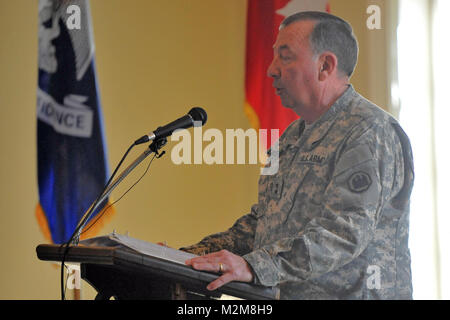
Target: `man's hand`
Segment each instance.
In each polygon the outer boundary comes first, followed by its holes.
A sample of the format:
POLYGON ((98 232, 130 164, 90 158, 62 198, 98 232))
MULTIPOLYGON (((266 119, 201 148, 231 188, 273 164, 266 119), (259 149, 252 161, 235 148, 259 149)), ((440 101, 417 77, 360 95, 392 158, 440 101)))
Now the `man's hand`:
POLYGON ((206 286, 208 290, 214 290, 232 281, 252 282, 253 278, 253 274, 249 265, 243 258, 226 250, 222 250, 210 254, 193 258, 186 261, 186 265, 191 265, 194 269, 215 272, 222 275, 206 286))

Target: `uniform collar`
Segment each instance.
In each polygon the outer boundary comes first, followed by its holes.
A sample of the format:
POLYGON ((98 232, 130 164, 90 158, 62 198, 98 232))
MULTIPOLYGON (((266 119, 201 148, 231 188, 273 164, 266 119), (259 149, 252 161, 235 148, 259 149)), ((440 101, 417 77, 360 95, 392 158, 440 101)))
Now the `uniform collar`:
POLYGON ((350 83, 347 89, 323 115, 317 120, 304 132, 303 132, 305 124, 304 125, 305 120, 300 121, 298 126, 300 137, 302 141, 301 144, 303 144, 304 139, 306 139, 305 146, 306 150, 312 150, 322 139, 326 134, 334 123, 336 119, 338 114, 346 109, 357 94, 352 85, 350 83))

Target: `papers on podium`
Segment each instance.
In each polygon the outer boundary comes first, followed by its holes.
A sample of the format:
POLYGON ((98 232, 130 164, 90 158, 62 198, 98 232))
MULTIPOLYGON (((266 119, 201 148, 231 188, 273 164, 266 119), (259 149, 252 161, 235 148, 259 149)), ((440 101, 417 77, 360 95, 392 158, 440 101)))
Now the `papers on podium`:
POLYGON ((113 233, 103 236, 96 237, 80 241, 80 244, 86 246, 100 246, 113 247, 122 245, 139 253, 150 256, 174 262, 180 264, 185 265, 185 261, 196 256, 196 255, 175 249, 137 239, 125 235, 121 235, 114 232, 113 233))

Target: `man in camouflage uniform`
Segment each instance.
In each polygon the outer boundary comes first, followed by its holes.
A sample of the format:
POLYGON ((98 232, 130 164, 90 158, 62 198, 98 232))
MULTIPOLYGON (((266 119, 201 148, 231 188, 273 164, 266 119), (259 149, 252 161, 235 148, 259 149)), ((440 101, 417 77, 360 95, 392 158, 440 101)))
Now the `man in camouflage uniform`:
POLYGON ((185 262, 196 269, 217 272, 222 275, 208 285, 208 289, 213 290, 230 281, 244 281, 267 286, 279 286, 281 299, 412 299, 412 292, 409 249, 408 250, 409 202, 414 176, 411 150, 408 138, 394 118, 358 94, 348 82, 356 64, 357 45, 350 26, 344 21, 326 13, 308 12, 296 14, 285 19, 274 47, 274 58, 268 70, 284 106, 291 108, 301 116, 301 120, 294 121, 286 130, 272 149, 279 148, 279 171, 273 175, 260 176, 258 202, 253 206, 250 213, 242 217, 227 231, 206 237, 198 244, 181 249, 203 255, 185 262))

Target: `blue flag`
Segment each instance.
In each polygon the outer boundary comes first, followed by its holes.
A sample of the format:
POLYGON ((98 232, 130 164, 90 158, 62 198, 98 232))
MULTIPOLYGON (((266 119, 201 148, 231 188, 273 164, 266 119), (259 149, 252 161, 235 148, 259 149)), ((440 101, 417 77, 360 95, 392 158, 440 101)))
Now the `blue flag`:
MULTIPOLYGON (((37 99, 37 133, 39 204, 36 210, 37 219, 46 237, 54 243, 58 244, 68 241, 80 219, 105 186, 108 178, 108 169, 100 103, 97 85, 94 58, 94 46, 88 1, 40 0, 39 5, 39 61, 37 99)), ((106 201, 90 218, 91 223, 105 206, 106 201)))

